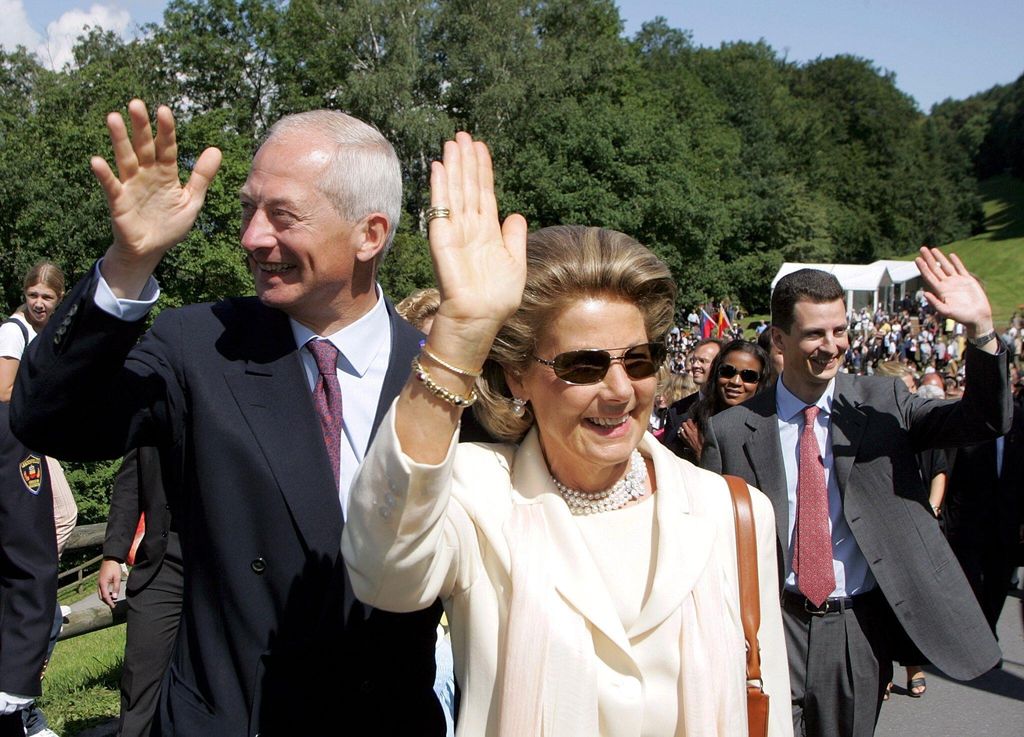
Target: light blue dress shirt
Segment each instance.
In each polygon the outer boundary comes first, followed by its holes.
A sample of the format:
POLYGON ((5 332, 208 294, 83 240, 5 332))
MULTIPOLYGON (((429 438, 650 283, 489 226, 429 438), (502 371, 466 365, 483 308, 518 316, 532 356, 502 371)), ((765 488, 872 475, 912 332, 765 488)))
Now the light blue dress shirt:
MULTIPOLYGON (((815 404, 819 409, 814 432, 823 459, 827 487, 832 545, 833 567, 837 587, 830 596, 837 597, 853 596, 874 589, 876 582, 843 514, 843 505, 834 470, 834 456, 832 446, 831 415, 835 385, 834 378, 815 404)), ((779 433, 786 476, 788 505, 788 568, 785 586, 788 590, 797 591, 796 574, 792 571, 793 541, 797 510, 797 484, 799 472, 799 440, 805 424, 803 410, 807 405, 784 386, 785 372, 777 383, 776 400, 779 433)))

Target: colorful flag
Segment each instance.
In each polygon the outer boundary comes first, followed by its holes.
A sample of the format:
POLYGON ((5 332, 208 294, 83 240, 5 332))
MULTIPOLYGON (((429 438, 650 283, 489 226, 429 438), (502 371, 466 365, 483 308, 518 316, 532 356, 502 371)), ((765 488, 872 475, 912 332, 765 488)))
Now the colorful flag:
POLYGON ((716 327, 717 329, 717 333, 716 337, 721 338, 724 336, 725 331, 731 328, 731 323, 726 314, 724 309, 721 306, 719 309, 716 327))
POLYGON ((711 337, 712 334, 715 328, 715 320, 710 316, 706 310, 702 308, 701 311, 701 335, 702 339, 711 337))

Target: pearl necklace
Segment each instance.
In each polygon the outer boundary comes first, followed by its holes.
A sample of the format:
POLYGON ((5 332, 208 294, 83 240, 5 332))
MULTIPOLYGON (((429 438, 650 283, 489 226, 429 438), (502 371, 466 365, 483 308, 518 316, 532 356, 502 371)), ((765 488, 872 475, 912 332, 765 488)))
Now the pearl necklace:
POLYGON ((620 509, 630 502, 640 498, 645 494, 648 475, 646 464, 638 450, 634 450, 630 459, 630 466, 625 476, 608 489, 592 493, 585 492, 567 487, 551 474, 552 481, 573 515, 587 515, 620 509))

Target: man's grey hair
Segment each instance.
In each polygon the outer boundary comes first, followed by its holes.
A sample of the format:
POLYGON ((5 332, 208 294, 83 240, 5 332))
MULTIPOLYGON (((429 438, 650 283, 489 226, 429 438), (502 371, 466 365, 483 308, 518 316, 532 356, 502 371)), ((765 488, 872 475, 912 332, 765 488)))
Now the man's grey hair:
POLYGON ((940 388, 934 385, 928 384, 923 384, 917 388, 916 394, 920 397, 926 399, 945 399, 945 392, 940 388))
POLYGON ((374 212, 381 212, 388 218, 389 226, 385 249, 389 248, 400 220, 402 201, 402 179, 400 163, 393 147, 376 128, 352 116, 336 110, 321 109, 284 116, 270 128, 264 143, 285 138, 319 136, 334 144, 334 151, 316 186, 329 199, 336 210, 346 220, 357 221, 374 212))

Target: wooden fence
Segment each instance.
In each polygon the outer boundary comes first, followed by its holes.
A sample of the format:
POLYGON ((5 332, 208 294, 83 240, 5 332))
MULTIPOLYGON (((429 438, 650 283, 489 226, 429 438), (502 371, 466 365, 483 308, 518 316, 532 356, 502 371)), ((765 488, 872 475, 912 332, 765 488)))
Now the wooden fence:
MULTIPOLYGON (((87 608, 75 609, 65 618, 59 639, 67 639, 120 624, 125 621, 127 609, 126 603, 123 599, 117 602, 116 607, 112 610, 99 599, 95 599, 95 603, 87 608)), ((101 546, 104 539, 106 523, 76 526, 65 547, 65 551, 80 550, 101 546)), ((60 573, 58 577, 59 593, 73 589, 80 592, 87 576, 91 575, 102 560, 102 553, 73 568, 60 573)))

